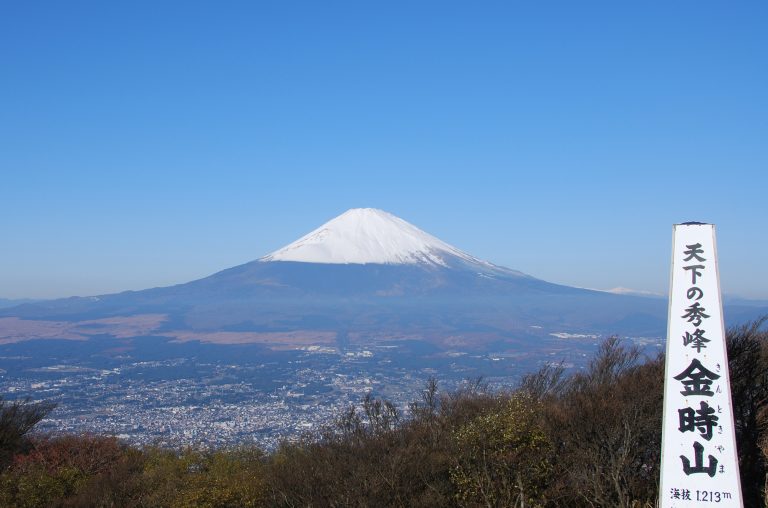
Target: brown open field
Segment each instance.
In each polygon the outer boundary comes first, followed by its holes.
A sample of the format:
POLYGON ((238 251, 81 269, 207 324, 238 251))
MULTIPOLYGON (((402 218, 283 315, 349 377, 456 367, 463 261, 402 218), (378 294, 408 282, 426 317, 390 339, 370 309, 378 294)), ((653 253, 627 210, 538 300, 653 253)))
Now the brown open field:
POLYGON ((0 318, 0 344, 6 344, 30 340, 49 339, 78 340, 86 340, 92 336, 105 334, 120 338, 126 338, 150 334, 157 329, 166 318, 165 314, 146 314, 128 317, 116 317, 76 322, 37 320, 26 320, 13 317, 5 318, 0 318))
POLYGON ((123 316, 75 322, 39 320, 26 320, 13 317, 0 319, 0 344, 7 344, 25 341, 48 339, 72 340, 83 341, 98 335, 108 335, 118 338, 128 338, 152 335, 167 337, 177 342, 198 341, 219 344, 259 344, 283 346, 304 346, 318 344, 333 344, 337 335, 333 332, 309 330, 301 330, 286 332, 226 332, 183 330, 167 331, 157 331, 168 316, 161 314, 143 314, 134 316, 123 316))

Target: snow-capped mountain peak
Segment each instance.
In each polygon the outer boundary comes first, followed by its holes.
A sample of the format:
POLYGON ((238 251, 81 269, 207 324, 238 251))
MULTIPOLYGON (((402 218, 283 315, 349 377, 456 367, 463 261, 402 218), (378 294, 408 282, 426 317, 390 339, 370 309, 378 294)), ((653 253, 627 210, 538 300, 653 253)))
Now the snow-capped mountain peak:
POLYGON ((382 210, 370 208, 351 209, 326 223, 298 240, 260 259, 260 261, 285 261, 334 264, 425 264, 446 266, 448 258, 459 258, 465 262, 478 263, 488 266, 493 266, 477 259, 425 232, 402 219, 382 210))

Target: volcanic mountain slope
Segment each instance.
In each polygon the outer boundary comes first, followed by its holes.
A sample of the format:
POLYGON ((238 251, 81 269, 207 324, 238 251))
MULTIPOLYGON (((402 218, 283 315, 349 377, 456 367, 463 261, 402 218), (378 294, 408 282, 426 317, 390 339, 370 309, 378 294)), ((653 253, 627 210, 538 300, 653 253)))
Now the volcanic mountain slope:
MULTIPOLYGON (((619 295, 558 285, 477 259, 389 213, 374 209, 351 209, 290 244, 262 258, 186 284, 95 297, 62 299, 0 310, 0 317, 73 323, 86 321, 98 323, 118 317, 161 315, 164 319, 152 333, 180 337, 220 333, 309 335, 351 337, 360 341, 384 338, 421 338, 437 340, 459 336, 464 343, 495 341, 518 337, 532 330, 663 335, 666 307, 665 300, 619 295)), ((4 323, 0 318, 0 340, 4 323)))

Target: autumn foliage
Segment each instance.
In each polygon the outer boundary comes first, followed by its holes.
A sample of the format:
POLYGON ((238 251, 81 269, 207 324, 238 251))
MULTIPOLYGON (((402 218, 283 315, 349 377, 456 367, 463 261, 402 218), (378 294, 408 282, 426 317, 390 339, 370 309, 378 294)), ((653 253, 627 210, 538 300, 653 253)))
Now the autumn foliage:
MULTIPOLYGON (((29 437, 29 429, 51 408, 22 402, 0 405, 1 441, 0 506, 19 507, 306 507, 379 506, 558 507, 653 507, 657 501, 661 439, 663 357, 647 358, 617 338, 605 340, 588 366, 570 375, 559 365, 549 365, 524 378, 518 387, 505 393, 492 392, 480 381, 469 382, 462 390, 442 394, 435 379, 427 384, 421 398, 403 412, 386 401, 370 397, 337 416, 337 420, 317 435, 307 436, 267 454, 253 448, 221 450, 131 448, 108 436, 29 437)), ((728 331, 728 349, 743 491, 747 507, 764 506, 768 444, 768 336, 759 322, 728 331)))

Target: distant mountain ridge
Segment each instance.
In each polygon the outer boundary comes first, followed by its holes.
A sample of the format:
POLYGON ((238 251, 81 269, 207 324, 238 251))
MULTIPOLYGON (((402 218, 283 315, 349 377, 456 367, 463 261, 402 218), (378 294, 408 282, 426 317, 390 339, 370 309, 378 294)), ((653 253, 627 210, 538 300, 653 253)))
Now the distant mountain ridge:
POLYGON ((666 300, 582 289, 550 283, 473 257, 387 212, 373 209, 352 209, 290 244, 262 258, 185 284, 95 297, 61 299, 0 310, 0 341, 20 336, 16 328, 33 320, 49 331, 52 322, 69 324, 56 325, 80 335, 93 328, 94 333, 161 335, 182 340, 276 342, 286 345, 316 341, 333 341, 335 337, 362 342, 381 339, 412 338, 439 343, 486 344, 498 341, 520 340, 555 332, 635 334, 661 336, 665 333, 666 300), (19 318, 28 322, 10 321, 6 318, 19 318), (72 323, 89 322, 87 328, 72 323))
POLYGON ((28 303, 32 303, 42 301, 35 299, 16 299, 0 298, 0 308, 4 308, 17 306, 28 303))

